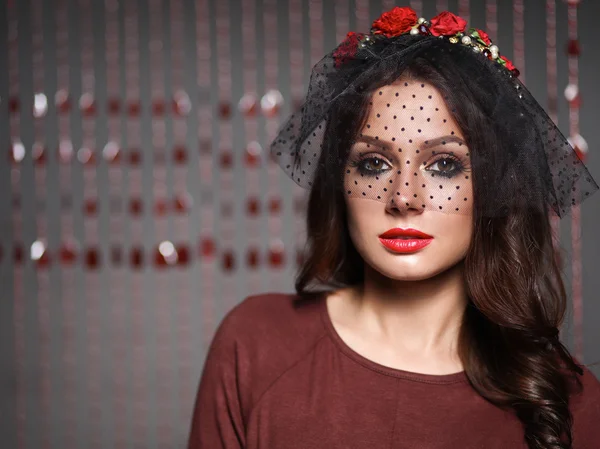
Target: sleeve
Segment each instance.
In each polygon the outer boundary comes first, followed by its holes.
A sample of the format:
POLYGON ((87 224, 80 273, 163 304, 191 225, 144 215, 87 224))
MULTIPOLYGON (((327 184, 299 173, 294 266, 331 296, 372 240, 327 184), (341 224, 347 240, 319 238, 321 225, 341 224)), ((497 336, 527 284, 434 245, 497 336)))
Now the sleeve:
POLYGON ((246 446, 244 425, 241 411, 238 376, 236 367, 237 363, 237 344, 235 336, 235 327, 231 322, 231 317, 226 316, 217 330, 209 349, 201 376, 194 407, 188 442, 188 449, 242 449, 246 446))
POLYGON ((573 401, 572 405, 573 423, 572 436, 573 434, 573 449, 596 449, 600 448, 600 383, 591 371, 584 366, 584 372, 582 379, 583 391, 573 401))

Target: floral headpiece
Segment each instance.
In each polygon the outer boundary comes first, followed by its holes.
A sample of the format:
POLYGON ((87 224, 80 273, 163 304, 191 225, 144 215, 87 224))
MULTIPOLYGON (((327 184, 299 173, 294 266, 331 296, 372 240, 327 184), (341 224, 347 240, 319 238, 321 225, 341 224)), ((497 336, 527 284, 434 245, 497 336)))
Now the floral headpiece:
POLYGON ((340 66, 346 61, 354 57, 357 51, 384 39, 393 38, 405 34, 428 36, 434 36, 442 38, 448 38, 449 42, 471 47, 474 52, 479 53, 509 70, 512 75, 519 77, 519 72, 508 58, 500 55, 498 47, 494 45, 485 31, 475 28, 470 28, 466 31, 466 21, 460 17, 448 11, 443 11, 429 21, 423 18, 418 18, 416 13, 411 7, 396 7, 391 10, 382 14, 372 25, 370 34, 350 32, 334 54, 336 67, 340 66))
POLYGON ((419 17, 410 7, 396 7, 374 21, 369 34, 349 33, 344 41, 324 56, 313 66, 304 103, 282 125, 270 148, 270 154, 288 176, 299 186, 319 192, 333 192, 348 197, 387 202, 402 199, 404 206, 445 213, 465 213, 469 193, 459 184, 470 179, 464 172, 466 166, 486 187, 478 191, 478 213, 483 217, 505 217, 513 211, 526 209, 536 214, 545 214, 550 209, 562 217, 599 188, 576 151, 522 82, 511 61, 502 56, 484 31, 467 27, 465 20, 447 11, 428 21, 419 17), (445 164, 451 172, 440 173, 443 154, 455 156, 453 151, 439 153, 437 148, 416 148, 426 135, 436 135, 438 126, 450 132, 460 128, 459 119, 470 120, 454 107, 463 101, 479 112, 479 119, 463 133, 475 132, 480 136, 464 156, 465 164, 445 164), (415 83, 411 90, 412 101, 397 83, 406 70, 416 80, 431 81, 415 83), (442 111, 429 101, 434 98, 430 93, 443 96, 448 110, 442 111), (363 136, 361 127, 363 117, 370 132, 363 136), (381 137, 388 145, 370 145, 381 137), (372 158, 383 151, 382 164, 372 158), (370 104, 378 111, 371 117, 370 104), (445 115, 457 118, 450 124, 445 115), (451 92, 455 85, 463 94, 451 92), (424 166, 427 160, 435 164, 424 166))

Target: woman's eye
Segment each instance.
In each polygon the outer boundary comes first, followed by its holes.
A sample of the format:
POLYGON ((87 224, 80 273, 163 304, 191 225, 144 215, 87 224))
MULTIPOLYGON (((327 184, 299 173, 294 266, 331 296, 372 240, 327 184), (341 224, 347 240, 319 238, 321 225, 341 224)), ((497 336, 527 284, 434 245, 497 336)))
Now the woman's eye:
POLYGON ((366 160, 366 164, 364 165, 370 165, 372 170, 381 170, 383 165, 388 165, 382 159, 378 158, 370 158, 366 160))
POLYGON ((428 166, 426 170, 430 171, 434 171, 441 176, 452 177, 459 173, 463 168, 462 164, 458 160, 451 158, 444 158, 436 161, 428 166))
POLYGON ((385 166, 390 167, 383 159, 375 157, 366 158, 361 161, 358 165, 359 171, 363 174, 377 174, 382 172, 386 170, 385 166))

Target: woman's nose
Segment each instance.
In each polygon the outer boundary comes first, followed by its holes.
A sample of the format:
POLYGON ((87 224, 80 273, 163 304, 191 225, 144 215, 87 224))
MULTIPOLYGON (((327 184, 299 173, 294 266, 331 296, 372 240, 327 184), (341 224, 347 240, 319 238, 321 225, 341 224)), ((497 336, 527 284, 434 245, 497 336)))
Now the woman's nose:
POLYGON ((421 211, 423 210, 426 204, 422 196, 424 193, 423 181, 420 172, 417 168, 411 167, 410 164, 406 164, 401 169, 397 170, 395 176, 390 181, 389 195, 387 203, 388 207, 394 208, 405 212, 411 209, 421 211))

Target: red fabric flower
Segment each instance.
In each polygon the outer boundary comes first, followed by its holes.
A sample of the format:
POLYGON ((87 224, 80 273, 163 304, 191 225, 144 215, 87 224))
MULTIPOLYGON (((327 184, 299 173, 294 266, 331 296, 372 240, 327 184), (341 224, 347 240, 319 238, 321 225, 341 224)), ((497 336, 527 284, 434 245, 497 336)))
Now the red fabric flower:
POLYGON ((454 35, 459 32, 463 32, 465 29, 467 24, 465 20, 448 11, 443 11, 431 20, 429 29, 432 35, 437 36, 443 35, 445 36, 454 35))
POLYGON ((503 56, 500 56, 499 59, 503 60, 505 63, 505 68, 512 72, 513 75, 517 77, 520 75, 520 72, 513 64, 509 59, 503 56))
POLYGON ((504 60, 506 64, 505 65, 506 68, 511 71, 515 69, 515 67, 512 62, 512 61, 507 58, 503 56, 500 56, 500 59, 504 60))
POLYGON ((410 7, 395 7, 391 10, 384 13, 376 20, 372 23, 372 30, 374 34, 382 34, 389 38, 392 37, 398 36, 409 31, 415 24, 416 26, 418 20, 416 12, 410 7))
POLYGON ((478 32, 479 36, 488 46, 491 45, 491 41, 487 33, 482 30, 478 29, 475 30, 478 32))
POLYGON ((333 54, 333 57, 335 62, 334 64, 336 68, 338 68, 347 61, 351 59, 356 55, 360 41, 364 37, 364 33, 348 32, 346 38, 336 49, 333 54))

